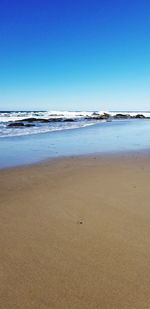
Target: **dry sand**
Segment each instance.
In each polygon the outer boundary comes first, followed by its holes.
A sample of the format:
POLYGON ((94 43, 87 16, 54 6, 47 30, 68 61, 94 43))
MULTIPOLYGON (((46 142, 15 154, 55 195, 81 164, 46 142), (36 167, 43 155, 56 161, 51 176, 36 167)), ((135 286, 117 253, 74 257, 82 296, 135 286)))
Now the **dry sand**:
POLYGON ((150 309, 150 156, 131 155, 119 157, 85 157, 61 159, 43 163, 38 165, 10 169, 0 171, 0 309, 97 309, 150 309))

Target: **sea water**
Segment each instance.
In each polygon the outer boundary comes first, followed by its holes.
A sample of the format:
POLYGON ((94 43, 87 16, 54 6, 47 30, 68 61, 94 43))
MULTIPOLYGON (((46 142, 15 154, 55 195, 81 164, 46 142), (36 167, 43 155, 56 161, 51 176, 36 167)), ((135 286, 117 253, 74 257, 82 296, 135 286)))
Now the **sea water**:
MULTIPOLYGON (((1 134, 0 139, 0 166, 1 168, 33 163, 46 159, 64 156, 80 155, 112 153, 135 151, 148 150, 150 149, 150 119, 133 119, 106 121, 86 121, 85 116, 81 116, 82 112, 78 112, 79 114, 77 122, 67 123, 66 121, 64 128, 64 123, 60 124, 55 123, 53 126, 59 126, 59 130, 58 128, 51 130, 35 132, 29 131, 25 135, 21 127, 20 129, 21 133, 14 134, 18 128, 13 128, 13 134, 1 134)), ((26 129, 31 131, 34 127, 26 129)), ((26 115, 21 115, 22 118, 26 117, 26 115)), ((2 117, 11 117, 6 115, 2 117)), ((6 125, 5 126, 5 130, 7 130, 6 125)), ((69 113, 68 117, 70 117, 69 113)))

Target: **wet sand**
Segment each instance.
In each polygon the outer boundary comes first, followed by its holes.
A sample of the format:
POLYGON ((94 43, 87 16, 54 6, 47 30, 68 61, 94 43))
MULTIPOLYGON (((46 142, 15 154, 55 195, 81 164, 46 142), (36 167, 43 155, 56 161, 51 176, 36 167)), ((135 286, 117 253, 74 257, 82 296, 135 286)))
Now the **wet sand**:
POLYGON ((98 157, 75 157, 58 159, 36 165, 20 167, 0 171, 0 308, 5 309, 119 309, 150 309, 150 155, 133 155, 98 157))

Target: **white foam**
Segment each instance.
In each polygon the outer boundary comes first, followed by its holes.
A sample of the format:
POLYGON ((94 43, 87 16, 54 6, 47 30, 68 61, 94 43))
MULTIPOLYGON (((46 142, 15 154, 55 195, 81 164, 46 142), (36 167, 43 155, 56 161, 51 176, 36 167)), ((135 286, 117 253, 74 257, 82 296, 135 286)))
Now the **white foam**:
MULTIPOLYGON (((17 136, 43 133, 61 130, 74 129, 87 126, 94 125, 95 123, 93 119, 89 122, 84 118, 89 117, 94 117, 93 113, 95 112, 93 111, 44 111, 46 112, 38 111, 34 111, 32 112, 0 112, 0 137, 17 136), (8 128, 7 126, 8 122, 19 121, 24 119, 28 119, 29 118, 35 118, 40 119, 38 118, 47 119, 55 119, 60 118, 69 119, 69 118, 77 120, 76 122, 69 122, 71 123, 63 122, 49 123, 47 124, 43 123, 32 127, 8 128)), ((119 112, 95 111, 96 115, 102 115, 106 113, 110 114, 110 116, 114 116, 117 114, 124 114, 124 115, 128 114, 131 116, 135 116, 141 114, 145 116, 146 117, 150 117, 150 112, 119 112)))
POLYGON ((46 133, 50 132, 67 130, 72 129, 76 129, 80 128, 94 125, 96 122, 93 121, 89 123, 84 122, 68 123, 57 123, 54 125, 48 126, 42 125, 44 126, 27 127, 15 128, 9 128, 5 126, 2 126, 4 127, 0 129, 0 137, 5 137, 22 136, 36 134, 46 133))
MULTIPOLYGON (((34 111, 36 112, 13 112, 9 113, 5 112, 0 112, 0 122, 4 122, 17 121, 34 117, 35 118, 51 119, 60 117, 68 119, 69 118, 77 119, 84 118, 87 116, 91 117, 92 116, 94 111, 74 111, 76 112, 70 111, 54 111, 38 112, 34 111)), ((96 111, 96 114, 99 115, 103 115, 104 113, 108 113, 112 116, 114 116, 119 113, 124 114, 128 114, 131 116, 135 116, 139 114, 143 114, 146 117, 150 117, 150 112, 116 112, 100 111, 96 111)))

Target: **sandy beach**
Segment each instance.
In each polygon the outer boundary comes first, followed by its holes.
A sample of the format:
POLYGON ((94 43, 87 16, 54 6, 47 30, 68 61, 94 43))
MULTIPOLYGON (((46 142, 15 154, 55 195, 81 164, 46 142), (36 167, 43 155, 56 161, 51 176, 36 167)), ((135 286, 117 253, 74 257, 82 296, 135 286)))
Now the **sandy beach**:
POLYGON ((52 160, 35 165, 0 170, 0 308, 5 309, 126 309, 150 309, 150 155, 131 154, 130 155, 110 156, 72 157, 52 160))

